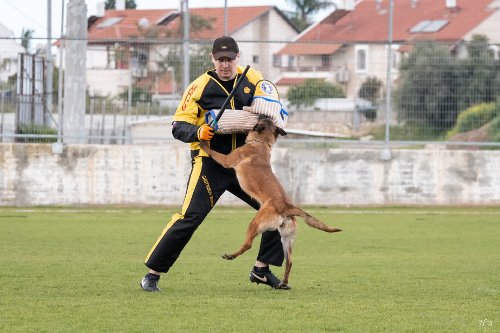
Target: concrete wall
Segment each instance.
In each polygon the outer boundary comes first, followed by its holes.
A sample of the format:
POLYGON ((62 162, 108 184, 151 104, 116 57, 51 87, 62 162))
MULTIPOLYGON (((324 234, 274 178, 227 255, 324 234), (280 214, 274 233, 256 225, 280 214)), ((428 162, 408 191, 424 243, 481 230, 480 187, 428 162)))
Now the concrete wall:
MULTIPOLYGON (((402 150, 393 150, 393 160, 386 162, 379 160, 379 149, 297 149, 278 146, 273 149, 273 167, 285 188, 296 203, 307 205, 500 205, 500 151, 402 150)), ((31 144, 0 144, 0 205, 77 205, 94 204, 105 205, 120 204, 143 205, 181 205, 190 168, 188 149, 185 144, 175 142, 170 144, 117 146, 95 145, 74 145, 66 146, 62 155, 52 154, 51 145, 31 144)), ((221 200, 221 204, 241 204, 238 200, 228 194, 221 200)))

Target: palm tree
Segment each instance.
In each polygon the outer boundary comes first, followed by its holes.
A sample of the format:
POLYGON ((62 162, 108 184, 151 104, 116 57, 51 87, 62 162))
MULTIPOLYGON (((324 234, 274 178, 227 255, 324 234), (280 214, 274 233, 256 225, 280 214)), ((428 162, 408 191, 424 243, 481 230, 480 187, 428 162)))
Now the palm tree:
POLYGON ((28 52, 29 52, 31 40, 33 38, 34 30, 30 29, 26 29, 26 31, 23 27, 21 35, 21 44, 27 53, 28 52))
POLYGON ((321 10, 329 7, 333 5, 332 1, 322 0, 287 0, 288 3, 294 8, 294 12, 290 18, 297 28, 301 31, 305 30, 310 24, 310 16, 316 13, 321 10))
MULTIPOLYGON (((116 0, 106 0, 105 5, 105 9, 107 10, 112 9, 116 9, 116 0)), ((125 3, 125 8, 128 9, 136 9, 137 7, 135 0, 126 0, 125 3)))

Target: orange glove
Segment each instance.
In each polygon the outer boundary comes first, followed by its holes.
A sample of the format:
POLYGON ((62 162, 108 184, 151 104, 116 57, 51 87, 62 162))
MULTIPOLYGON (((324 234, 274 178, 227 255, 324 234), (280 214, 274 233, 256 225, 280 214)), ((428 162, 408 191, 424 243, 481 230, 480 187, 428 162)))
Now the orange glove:
POLYGON ((200 126, 197 131, 197 136, 200 141, 207 141, 211 140, 214 134, 214 129, 209 126, 210 125, 205 124, 201 126, 200 126))

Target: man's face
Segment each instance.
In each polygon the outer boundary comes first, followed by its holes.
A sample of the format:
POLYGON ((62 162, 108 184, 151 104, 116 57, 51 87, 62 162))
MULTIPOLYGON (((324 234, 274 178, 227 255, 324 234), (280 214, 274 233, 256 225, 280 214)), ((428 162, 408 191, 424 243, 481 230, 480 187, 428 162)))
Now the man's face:
POLYGON ((234 60, 227 57, 222 57, 216 60, 211 54, 211 58, 218 76, 220 80, 227 81, 233 79, 237 73, 237 66, 239 62, 239 53, 234 60))

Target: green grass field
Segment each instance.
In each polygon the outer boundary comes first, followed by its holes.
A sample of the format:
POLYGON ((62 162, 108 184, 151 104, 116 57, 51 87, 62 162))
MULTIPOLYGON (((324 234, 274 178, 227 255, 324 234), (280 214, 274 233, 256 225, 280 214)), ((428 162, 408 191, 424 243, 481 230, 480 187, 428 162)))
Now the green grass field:
MULTIPOLYGON (((231 262, 221 259, 220 254, 237 249, 243 239, 246 227, 254 213, 251 209, 217 207, 199 229, 169 273, 160 280, 161 293, 146 293, 139 288, 139 281, 146 272, 143 259, 175 210, 158 208, 85 208, 52 208, 0 208, 0 332, 500 332, 500 208, 308 208, 309 212, 329 224, 343 228, 343 233, 328 234, 312 229, 300 221, 290 282, 293 290, 283 291, 249 283, 248 274, 255 260, 258 243, 247 253, 231 262)), ((274 268, 274 272, 281 276, 283 268, 274 268)))

